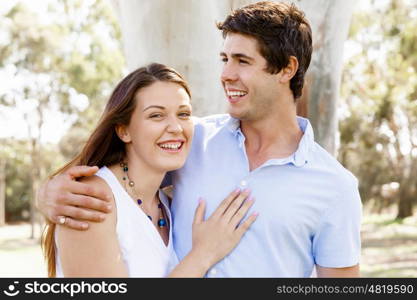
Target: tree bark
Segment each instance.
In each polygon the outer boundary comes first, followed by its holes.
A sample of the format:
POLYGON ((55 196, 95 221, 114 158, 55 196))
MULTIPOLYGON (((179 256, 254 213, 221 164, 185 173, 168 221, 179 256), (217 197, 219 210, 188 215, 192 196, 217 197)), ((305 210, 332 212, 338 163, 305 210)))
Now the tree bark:
POLYGON ((405 197, 400 196, 400 198, 398 206, 398 213, 396 218, 398 219, 402 219, 413 215, 411 200, 413 200, 405 197))
POLYGON ((416 201, 417 189, 417 185, 415 182, 414 178, 417 173, 417 161, 411 154, 407 157, 406 161, 402 176, 403 176, 403 180, 400 183, 399 196, 398 207, 398 211, 397 218, 402 219, 413 215, 413 206, 416 201))
POLYGON ((183 75, 190 84, 194 114, 201 116, 225 111, 225 101, 220 101, 224 98, 219 80, 221 69, 219 54, 222 43, 222 38, 215 26, 215 21, 222 20, 226 12, 230 10, 230 3, 226 1, 215 0, 207 1, 173 0, 131 1, 113 1, 119 16, 125 55, 129 71, 151 62, 160 62, 175 68, 183 75))
POLYGON ((400 192, 398 204, 398 213, 396 218, 398 219, 402 219, 413 215, 413 203, 415 196, 413 192, 412 193, 413 187, 414 187, 410 181, 411 180, 407 180, 407 181, 400 184, 400 192))
MULTIPOLYGON (((396 155, 394 156, 390 153, 389 153, 394 161, 394 169, 396 176, 400 182, 399 191, 398 208, 397 219, 402 219, 411 216, 413 213, 413 203, 415 199, 415 188, 414 177, 417 172, 417 168, 416 161, 411 152, 407 155, 402 152, 401 146, 402 134, 401 125, 400 127, 393 116, 388 123, 388 125, 392 132, 395 138, 395 142, 393 144, 396 155)), ((412 137, 410 134, 410 143, 412 137)))
MULTIPOLYGON (((244 0, 213 0, 209 1, 181 0, 124 1, 112 0, 118 14, 122 32, 125 56, 130 70, 153 61, 161 62, 172 66, 182 73, 190 83, 193 94, 193 105, 195 114, 199 116, 225 112, 226 103, 219 79, 221 68, 219 53, 223 41, 221 34, 215 27, 215 21, 222 21, 231 10, 256 1, 244 0)), ((294 2, 304 11, 312 26, 314 50, 311 65, 307 75, 304 95, 298 105, 298 114, 309 117, 314 128, 317 141, 333 155, 336 151, 337 116, 336 109, 341 76, 343 43, 346 38, 355 1, 299 0, 294 2)))
POLYGON ((349 27, 355 1, 333 0, 335 1, 321 0, 310 1, 306 0, 299 0, 295 3, 304 11, 311 24, 313 35, 313 52, 311 64, 306 76, 305 94, 301 102, 304 107, 298 107, 298 110, 303 112, 310 120, 314 129, 316 141, 328 151, 332 154, 336 156, 336 140, 338 129, 337 107, 343 63, 343 46, 348 34, 349 27))

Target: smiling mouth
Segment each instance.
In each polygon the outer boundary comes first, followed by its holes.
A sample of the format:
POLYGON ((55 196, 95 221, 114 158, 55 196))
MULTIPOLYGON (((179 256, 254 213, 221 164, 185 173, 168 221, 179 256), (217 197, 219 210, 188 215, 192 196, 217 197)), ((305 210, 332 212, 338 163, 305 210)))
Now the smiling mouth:
POLYGON ((165 143, 161 143, 157 145, 164 151, 167 152, 175 153, 181 151, 182 148, 184 144, 184 142, 167 142, 165 143))
POLYGON ((229 101, 233 103, 234 103, 238 102, 241 98, 247 95, 248 93, 244 91, 232 91, 226 90, 226 94, 229 101))

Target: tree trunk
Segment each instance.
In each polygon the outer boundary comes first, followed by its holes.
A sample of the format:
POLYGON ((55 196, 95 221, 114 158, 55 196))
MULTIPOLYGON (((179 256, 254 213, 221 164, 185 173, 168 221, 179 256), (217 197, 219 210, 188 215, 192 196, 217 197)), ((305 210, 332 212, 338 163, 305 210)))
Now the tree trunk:
POLYGON ((5 212, 6 206, 5 208, 6 190, 6 162, 5 158, 1 157, 0 158, 0 226, 4 226, 5 224, 5 212))
MULTIPOLYGON (((216 0, 206 1, 176 0, 128 1, 112 0, 118 13, 123 37, 124 50, 130 70, 153 61, 165 63, 179 70, 190 83, 193 94, 193 105, 195 113, 199 116, 225 112, 226 103, 219 79, 221 68, 219 53, 222 43, 222 36, 215 26, 215 22, 223 20, 230 10, 257 1, 241 0, 216 0)), ((305 93, 298 106, 298 113, 309 117, 315 130, 316 140, 331 153, 335 155, 336 145, 337 120, 336 109, 341 75, 343 42, 346 38, 355 1, 299 0, 295 2, 306 14, 312 25, 314 49, 312 61, 307 77, 305 93)))
POLYGON ((226 12, 230 9, 229 1, 213 0, 209 1, 171 0, 155 0, 149 1, 113 1, 119 16, 125 54, 129 71, 151 62, 160 62, 175 68, 183 75, 190 84, 192 95, 193 110, 197 117, 225 111, 226 105, 219 80, 221 69, 219 54, 222 43, 222 38, 215 26, 215 21, 222 20, 226 12))
POLYGON ((32 185, 30 201, 30 217, 31 231, 30 238, 33 239, 35 238, 35 202, 38 185, 39 175, 38 157, 37 152, 37 142, 35 138, 32 139, 31 156, 32 167, 31 170, 31 185, 32 185))
POLYGON ((413 215, 413 206, 416 200, 417 190, 417 184, 415 180, 415 175, 417 172, 417 161, 413 158, 411 154, 407 157, 405 157, 405 161, 404 168, 402 171, 402 176, 405 177, 401 182, 399 192, 398 211, 397 218, 400 219, 408 217, 413 215))
POLYGON ((413 215, 413 208, 412 210, 414 197, 408 193, 407 188, 406 186, 404 189, 400 189, 400 195, 398 205, 398 213, 396 218, 398 219, 402 219, 413 215))
POLYGON ((311 64, 306 76, 306 85, 304 91, 305 95, 301 100, 298 110, 309 117, 314 129, 316 141, 328 151, 332 154, 336 156, 336 136, 338 131, 337 112, 337 105, 343 64, 343 46, 348 34, 349 27, 355 1, 333 0, 335 1, 321 0, 310 1, 304 0, 300 0, 296 2, 305 13, 311 24, 313 35, 313 54, 311 64))
POLYGON ((41 146, 41 138, 42 128, 44 121, 43 114, 46 101, 41 101, 37 107, 37 113, 38 117, 37 124, 37 136, 36 136, 28 120, 28 114, 25 115, 25 120, 27 121, 28 129, 28 134, 31 139, 30 147, 31 167, 30 173, 31 185, 31 190, 29 203, 30 217, 31 231, 30 238, 33 239, 35 238, 35 226, 37 213, 35 207, 36 207, 35 203, 38 189, 40 185, 41 164, 40 160, 41 156, 40 152, 41 146))

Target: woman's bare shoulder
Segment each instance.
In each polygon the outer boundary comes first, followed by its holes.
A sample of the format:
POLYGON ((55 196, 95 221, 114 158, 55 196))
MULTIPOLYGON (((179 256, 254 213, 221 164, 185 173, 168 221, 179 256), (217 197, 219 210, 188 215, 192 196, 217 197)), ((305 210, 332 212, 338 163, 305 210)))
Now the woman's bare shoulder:
POLYGON ((110 187, 106 182, 104 179, 99 176, 95 175, 92 176, 84 177, 78 180, 81 182, 87 184, 93 188, 96 189, 104 190, 107 193, 112 193, 112 191, 110 187))
MULTIPOLYGON (((116 226, 116 206, 113 198, 111 201, 113 208, 111 213, 105 215, 105 219, 101 222, 90 222, 88 230, 80 231, 70 229, 65 226, 57 225, 57 244, 64 274, 70 277, 107 277, 128 276, 124 264, 120 260, 121 254, 117 237, 116 226), (99 251, 100 255, 96 255, 99 251)), ((79 181, 92 187, 90 188, 104 190, 109 193, 112 193, 110 186, 100 177, 95 175, 83 178, 79 181)))

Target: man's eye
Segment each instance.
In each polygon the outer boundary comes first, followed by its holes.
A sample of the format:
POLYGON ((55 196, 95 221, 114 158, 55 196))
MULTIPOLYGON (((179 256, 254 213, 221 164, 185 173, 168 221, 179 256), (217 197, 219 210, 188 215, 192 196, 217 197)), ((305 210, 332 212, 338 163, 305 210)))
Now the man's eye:
POLYGON ((244 64, 248 64, 248 62, 244 60, 239 60, 239 63, 244 64))
POLYGON ((222 59, 221 57, 221 61, 225 63, 226 62, 228 61, 227 58, 223 57, 222 59))

